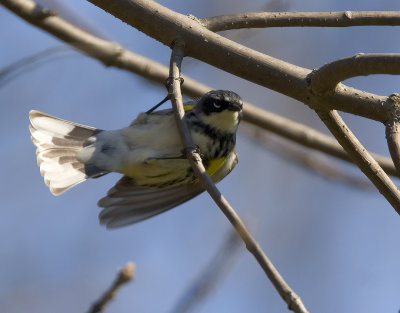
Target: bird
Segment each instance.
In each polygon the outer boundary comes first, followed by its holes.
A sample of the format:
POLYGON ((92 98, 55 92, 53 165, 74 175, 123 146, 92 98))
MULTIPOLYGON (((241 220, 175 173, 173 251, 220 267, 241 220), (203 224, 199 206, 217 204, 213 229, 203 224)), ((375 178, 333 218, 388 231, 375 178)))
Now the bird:
MULTIPOLYGON (((99 214, 100 223, 110 229, 136 223, 173 208, 204 192, 204 187, 194 173, 183 149, 172 109, 152 110, 139 114, 129 126, 116 130, 103 130, 68 121, 34 110, 29 112, 31 140, 36 147, 37 162, 45 182, 53 195, 59 195, 89 178, 98 178, 111 172, 117 172, 124 176, 97 203, 102 210, 99 214)), ((185 119, 188 125, 192 138, 207 172, 216 184, 231 172, 238 162, 238 156, 235 149, 236 141, 236 134, 242 115, 243 101, 239 95, 230 90, 212 90, 199 98, 185 103, 185 119)))

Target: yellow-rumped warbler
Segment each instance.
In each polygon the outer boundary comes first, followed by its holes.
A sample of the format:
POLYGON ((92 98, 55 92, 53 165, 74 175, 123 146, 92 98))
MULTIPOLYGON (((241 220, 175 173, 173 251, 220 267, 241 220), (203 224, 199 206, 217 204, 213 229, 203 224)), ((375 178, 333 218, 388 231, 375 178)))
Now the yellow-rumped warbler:
MULTIPOLYGON (((30 114, 32 140, 37 148, 37 161, 46 184, 54 195, 58 195, 89 178, 96 178, 111 172, 117 172, 125 174, 98 204, 103 209, 100 214, 100 222, 110 227, 116 227, 137 222, 170 209, 194 197, 205 190, 195 176, 189 163, 185 157, 172 109, 142 113, 127 127, 118 130, 106 131, 70 122, 33 110, 30 114)), ((242 112, 242 99, 233 91, 217 90, 207 93, 197 100, 185 104, 187 109, 185 116, 195 145, 199 148, 204 166, 215 183, 221 180, 236 166, 238 159, 235 150, 236 133, 242 112)))

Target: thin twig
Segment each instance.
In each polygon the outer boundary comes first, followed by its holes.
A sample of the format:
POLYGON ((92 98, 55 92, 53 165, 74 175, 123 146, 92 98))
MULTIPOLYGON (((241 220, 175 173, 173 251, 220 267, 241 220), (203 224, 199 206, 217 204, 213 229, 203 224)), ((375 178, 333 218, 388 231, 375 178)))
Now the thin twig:
POLYGON ((120 287, 132 280, 134 276, 134 271, 135 267, 134 263, 131 262, 126 264, 124 268, 120 269, 117 277, 110 288, 93 304, 91 308, 88 312, 91 313, 103 312, 106 306, 112 298, 113 299, 116 295, 116 294, 120 287))
POLYGON ((317 111, 317 113, 321 119, 347 152, 352 159, 377 188, 379 191, 388 201, 391 204, 398 214, 400 214, 400 192, 395 185, 369 153, 361 144, 344 122, 336 111, 331 111, 327 112, 323 111, 317 111))
POLYGON ((389 98, 393 105, 392 116, 386 123, 386 137, 390 153, 393 161, 398 173, 400 173, 400 94, 392 94, 389 98))
POLYGON ((240 250, 241 244, 240 238, 232 228, 228 235, 219 249, 216 255, 212 259, 207 266, 205 266, 195 281, 191 283, 189 287, 185 288, 184 294, 178 299, 174 308, 169 312, 174 313, 186 313, 193 309, 195 305, 201 302, 215 287, 221 279, 225 276, 232 266, 234 261, 240 250))
POLYGON ((184 118, 184 111, 180 87, 181 78, 180 75, 180 66, 184 55, 183 48, 183 42, 175 39, 171 56, 170 69, 170 77, 169 92, 176 118, 178 128, 186 153, 188 159, 196 176, 200 179, 207 191, 231 223, 246 245, 246 247, 249 251, 256 259, 282 298, 288 305, 289 309, 295 312, 308 312, 304 306, 299 296, 297 296, 284 280, 247 229, 243 222, 225 198, 219 191, 211 179, 206 172, 198 152, 193 144, 188 126, 184 118))
POLYGON ((400 25, 400 12, 396 11, 342 11, 340 12, 254 12, 217 16, 200 19, 201 23, 210 30, 215 31, 220 31, 233 29, 250 28, 288 27, 339 27, 362 26, 391 26, 400 25))
POLYGON ((400 121, 396 119, 391 119, 393 120, 389 120, 386 124, 386 130, 385 132, 389 150, 394 164, 399 174, 400 172, 400 121))
MULTIPOLYGON (((168 68, 161 64, 143 56, 136 54, 113 42, 107 41, 86 32, 74 26, 57 16, 53 16, 49 22, 32 23, 67 43, 74 42, 74 47, 96 59, 108 66, 114 66, 129 71, 153 82, 163 84, 168 76, 168 68)), ((333 138, 305 125, 268 111, 246 102, 244 105, 244 120, 250 123, 277 134, 295 142, 320 151, 346 161, 352 162, 345 151, 333 138)), ((198 97, 209 91, 213 88, 183 75, 185 83, 182 87, 182 91, 187 95, 193 97, 198 97)), ((29 0, 21 2, 12 1, 12 5, 8 6, 13 12, 18 13, 24 19, 31 22, 34 19, 32 7, 34 3, 29 0)), ((391 159, 378 155, 374 155, 374 157, 388 174, 393 175, 398 175, 391 159)), ((4 0, 0 0, 3 4, 4 0)))
POLYGON ((391 74, 396 75, 400 74, 400 53, 376 53, 366 54, 360 53, 353 56, 340 59, 329 63, 313 71, 309 76, 311 91, 318 95, 322 95, 329 91, 333 91, 337 84, 342 81, 349 78, 359 76, 365 76, 373 74, 391 74))

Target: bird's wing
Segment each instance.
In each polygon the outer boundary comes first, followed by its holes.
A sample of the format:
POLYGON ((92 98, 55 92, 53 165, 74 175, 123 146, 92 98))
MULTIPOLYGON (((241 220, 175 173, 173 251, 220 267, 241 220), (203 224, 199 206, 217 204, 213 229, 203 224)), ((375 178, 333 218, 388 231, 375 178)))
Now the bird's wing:
MULTIPOLYGON (((137 186, 132 178, 127 176, 123 176, 114 187, 109 190, 107 196, 99 200, 98 205, 103 209, 99 215, 100 222, 110 228, 114 228, 131 224, 141 221, 161 213, 189 200, 205 191, 200 182, 163 188, 148 188, 137 186)), ((212 175, 213 182, 218 182, 224 178, 236 166, 238 159, 236 152, 232 151, 222 163, 218 162, 218 168, 212 175)))
POLYGON ((204 191, 200 183, 189 184, 164 188, 146 188, 135 185, 134 181, 127 176, 123 176, 114 187, 109 190, 107 196, 99 200, 98 206, 103 208, 99 215, 100 222, 110 228, 114 228, 138 222, 163 212, 191 199, 204 191))

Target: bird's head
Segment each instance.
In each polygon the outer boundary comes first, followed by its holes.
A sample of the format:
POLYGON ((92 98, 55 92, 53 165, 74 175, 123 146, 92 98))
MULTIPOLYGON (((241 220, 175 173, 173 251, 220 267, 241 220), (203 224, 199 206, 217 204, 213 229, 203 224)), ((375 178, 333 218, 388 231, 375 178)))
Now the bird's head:
POLYGON ((231 91, 225 90, 213 90, 203 95, 197 102, 195 109, 196 114, 203 122, 220 131, 227 132, 235 132, 241 119, 243 102, 239 95, 231 91))

